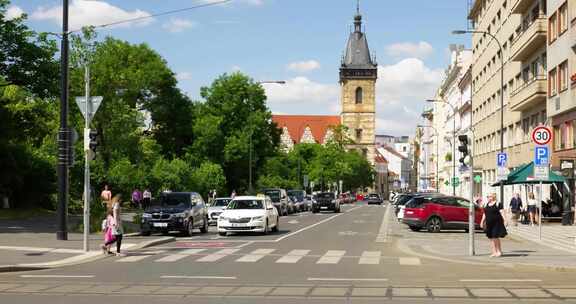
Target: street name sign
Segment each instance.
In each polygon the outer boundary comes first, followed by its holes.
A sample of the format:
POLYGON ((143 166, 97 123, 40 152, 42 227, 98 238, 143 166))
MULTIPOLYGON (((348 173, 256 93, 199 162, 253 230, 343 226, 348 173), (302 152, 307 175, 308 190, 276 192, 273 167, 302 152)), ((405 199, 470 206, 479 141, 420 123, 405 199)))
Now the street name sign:
POLYGON ((531 138, 534 143, 541 146, 546 145, 551 141, 552 137, 552 132, 549 127, 544 126, 540 126, 535 128, 532 132, 531 138))

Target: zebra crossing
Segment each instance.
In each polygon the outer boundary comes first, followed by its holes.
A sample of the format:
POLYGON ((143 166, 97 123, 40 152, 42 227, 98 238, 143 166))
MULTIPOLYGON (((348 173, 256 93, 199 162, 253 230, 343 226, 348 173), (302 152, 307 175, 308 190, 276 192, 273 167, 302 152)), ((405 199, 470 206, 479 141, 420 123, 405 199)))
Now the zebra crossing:
POLYGON ((383 255, 381 251, 363 251, 355 254, 344 250, 328 250, 320 252, 307 249, 295 249, 282 252, 281 250, 269 248, 261 248, 249 250, 242 252, 243 248, 227 248, 223 249, 207 248, 195 248, 182 250, 175 252, 162 251, 150 252, 145 251, 117 259, 115 262, 120 263, 133 263, 145 261, 150 261, 156 263, 173 263, 181 261, 200 263, 231 262, 238 263, 247 263, 270 262, 278 264, 292 264, 301 263, 305 261, 320 265, 334 265, 351 261, 359 265, 378 265, 384 263, 393 263, 403 266, 419 266, 422 264, 419 258, 415 257, 395 257, 383 255))

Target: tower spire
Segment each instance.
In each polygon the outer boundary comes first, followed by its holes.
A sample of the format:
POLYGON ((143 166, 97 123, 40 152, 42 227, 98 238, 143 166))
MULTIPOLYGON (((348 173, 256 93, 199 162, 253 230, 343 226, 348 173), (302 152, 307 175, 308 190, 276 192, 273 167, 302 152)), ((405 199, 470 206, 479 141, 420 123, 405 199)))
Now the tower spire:
POLYGON ((357 10, 355 18, 354 17, 355 32, 360 33, 361 31, 362 21, 362 17, 360 13, 360 0, 357 0, 357 10))
POLYGON ((360 0, 357 0, 357 15, 360 15, 360 0))

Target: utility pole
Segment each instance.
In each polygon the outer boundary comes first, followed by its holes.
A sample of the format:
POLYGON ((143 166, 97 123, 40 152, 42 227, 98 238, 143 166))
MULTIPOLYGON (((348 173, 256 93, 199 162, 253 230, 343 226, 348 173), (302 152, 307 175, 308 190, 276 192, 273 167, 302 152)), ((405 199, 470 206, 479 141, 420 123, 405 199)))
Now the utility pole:
POLYGON ((252 161, 252 145, 253 145, 252 141, 253 131, 250 132, 249 147, 249 185, 248 190, 249 194, 253 194, 252 177, 252 166, 253 168, 252 161))
MULTIPOLYGON (((90 220, 90 200, 91 196, 90 191, 90 157, 89 153, 90 151, 89 146, 87 151, 86 147, 84 152, 85 157, 84 184, 84 217, 83 222, 84 226, 83 237, 84 237, 83 244, 83 250, 88 253, 89 249, 90 220)), ((90 128, 92 108, 92 103, 90 95, 90 71, 89 62, 87 59, 85 63, 85 125, 84 136, 88 135, 89 137, 90 132, 90 128)))
POLYGON ((57 229, 56 236, 57 240, 68 240, 67 225, 67 214, 69 182, 69 159, 68 155, 70 151, 69 147, 70 135, 68 128, 68 113, 69 109, 68 102, 68 50, 69 46, 68 35, 68 25, 69 5, 68 0, 63 0, 62 38, 61 43, 61 84, 60 107, 60 126, 58 134, 58 195, 57 218, 57 229))

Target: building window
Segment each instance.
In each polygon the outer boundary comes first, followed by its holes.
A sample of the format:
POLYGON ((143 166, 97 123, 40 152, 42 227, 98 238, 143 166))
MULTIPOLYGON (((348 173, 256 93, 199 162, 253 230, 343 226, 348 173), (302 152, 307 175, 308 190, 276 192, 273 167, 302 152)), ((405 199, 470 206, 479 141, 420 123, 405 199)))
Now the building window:
POLYGON ((558 10, 559 20, 558 19, 559 34, 557 35, 561 35, 567 30, 568 26, 568 12, 567 3, 564 3, 558 10))
POLYGON ((568 61, 565 61, 559 65, 559 91, 561 92, 567 89, 568 87, 568 61))
POLYGON ((357 141, 361 141, 362 137, 363 130, 361 129, 357 129, 355 130, 356 132, 356 139, 357 141))
POLYGON ((549 19, 548 31, 549 43, 550 44, 554 42, 556 40, 557 36, 558 25, 557 24, 557 16, 555 12, 549 19))
POLYGON ((358 87, 355 92, 355 103, 358 104, 362 104, 363 102, 363 91, 361 87, 358 87))
POLYGON ((556 67, 549 72, 548 79, 548 86, 549 96, 555 96, 557 93, 557 74, 556 67))

